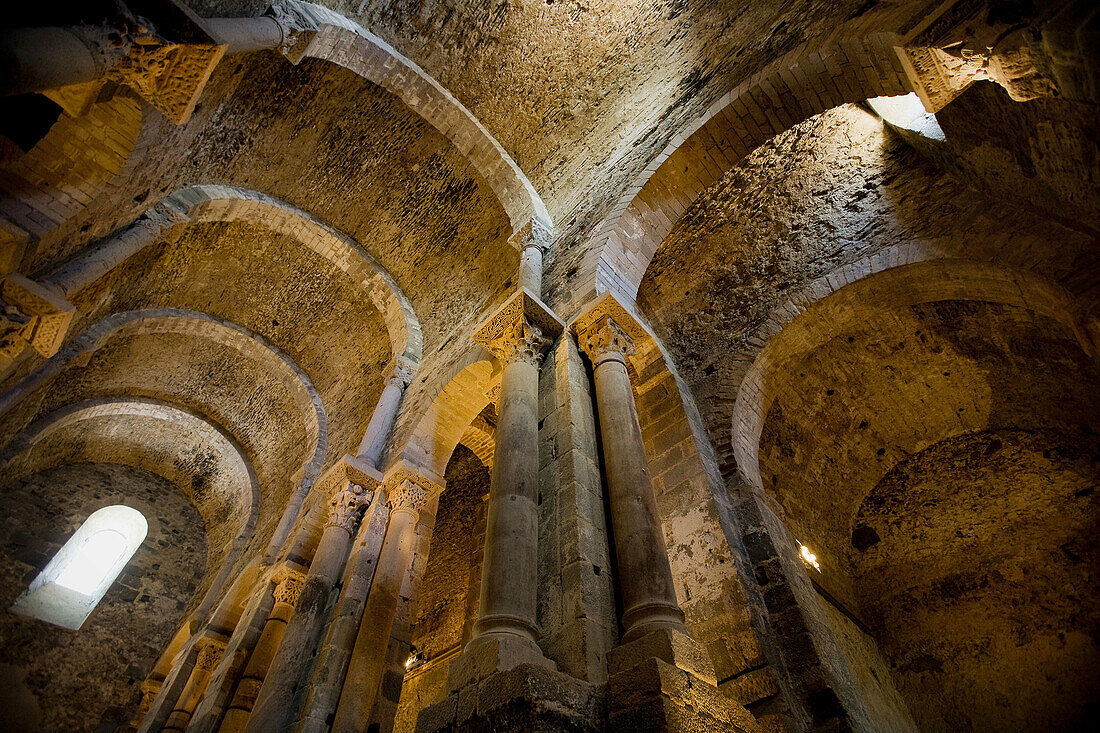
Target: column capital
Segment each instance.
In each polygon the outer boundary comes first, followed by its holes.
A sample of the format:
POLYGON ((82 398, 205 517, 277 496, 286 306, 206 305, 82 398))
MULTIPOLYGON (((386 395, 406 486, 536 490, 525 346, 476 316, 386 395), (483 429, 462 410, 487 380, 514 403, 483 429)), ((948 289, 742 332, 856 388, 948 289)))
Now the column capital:
POLYGON ((369 491, 359 484, 353 481, 349 481, 334 494, 329 502, 331 510, 325 527, 334 526, 343 528, 350 534, 354 534, 359 519, 360 513, 370 502, 375 492, 369 491))
POLYGON ((403 355, 398 355, 393 357, 386 367, 384 373, 384 377, 387 383, 397 382, 402 389, 406 388, 412 381, 415 375, 419 365, 416 361, 403 355))
POLYGON ((637 342, 649 339, 649 334, 633 314, 609 293, 605 293, 587 308, 570 324, 570 328, 577 337, 579 349, 586 354, 595 367, 608 360, 615 360, 625 364, 626 357, 637 352, 637 342))
POLYGON ((278 24, 282 32, 283 40, 278 49, 296 66, 304 57, 309 45, 320 29, 317 21, 302 4, 293 0, 281 0, 272 4, 265 14, 278 24))
POLYGON ((295 607, 307 576, 300 571, 284 566, 274 577, 276 584, 273 594, 276 602, 295 607))
POLYGON ((383 486, 391 512, 401 510, 417 515, 428 502, 443 491, 445 481, 402 459, 386 473, 383 486))
MULTIPOLYGON (((134 12, 127 9, 106 24, 80 26, 73 29, 89 48, 102 79, 119 83, 129 87, 176 124, 183 124, 188 120, 208 79, 227 48, 210 31, 201 18, 178 0, 160 3, 130 3, 134 12)), ((103 86, 98 79, 93 85, 103 86)))
POLYGON ((368 496, 367 504, 374 492, 381 483, 383 478, 381 473, 362 459, 350 455, 346 455, 326 471, 314 484, 314 490, 321 492, 325 495, 333 497, 353 483, 362 488, 368 496))
POLYGON ((214 670, 221 658, 226 648, 226 642, 221 640, 208 637, 203 637, 196 642, 196 646, 198 650, 195 667, 200 670, 209 672, 214 670))
POLYGON ((0 281, 0 356, 0 368, 15 358, 29 346, 43 356, 50 357, 60 349, 65 335, 75 314, 75 307, 52 290, 18 273, 10 273, 0 281))
POLYGON ((537 365, 544 351, 555 337, 563 331, 565 325, 543 302, 526 290, 521 290, 512 296, 488 318, 474 329, 473 340, 506 364, 515 361, 524 361, 537 365))
POLYGON ((553 238, 553 230, 551 226, 538 217, 532 217, 510 235, 508 242, 520 252, 530 247, 537 247, 543 254, 548 251, 553 238))

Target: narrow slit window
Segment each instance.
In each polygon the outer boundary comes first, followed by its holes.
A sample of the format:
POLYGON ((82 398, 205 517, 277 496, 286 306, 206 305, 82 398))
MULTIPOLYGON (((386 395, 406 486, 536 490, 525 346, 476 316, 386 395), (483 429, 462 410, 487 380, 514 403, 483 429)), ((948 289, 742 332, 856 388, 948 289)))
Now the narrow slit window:
POLYGON ((102 508, 90 515, 13 605, 12 611, 70 629, 79 629, 105 594, 146 537, 148 526, 146 518, 138 511, 123 504, 102 508))

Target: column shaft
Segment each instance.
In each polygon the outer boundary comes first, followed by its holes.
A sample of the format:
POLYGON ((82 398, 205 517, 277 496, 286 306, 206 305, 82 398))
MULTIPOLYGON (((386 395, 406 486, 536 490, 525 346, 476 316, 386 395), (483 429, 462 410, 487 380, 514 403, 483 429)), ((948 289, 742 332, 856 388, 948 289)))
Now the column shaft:
POLYGON ((661 625, 682 628, 683 615, 678 606, 651 479, 631 384, 625 363, 619 358, 609 357, 597 363, 594 373, 598 411, 623 605, 624 641, 629 641, 661 625))
POLYGON ((519 269, 519 287, 532 293, 537 297, 541 297, 543 269, 543 255, 541 247, 537 245, 532 245, 524 248, 521 254, 521 259, 519 269))
POLYGON ((333 733, 347 733, 366 730, 370 715, 385 666, 385 656, 398 604, 400 590, 411 557, 417 513, 404 509, 396 509, 391 512, 367 602, 365 607, 332 727, 333 733))
POLYGON ((65 28, 46 27, 5 30, 0 36, 0 96, 38 92, 93 80, 104 74, 87 43, 75 33, 65 28))
POLYGON ((221 42, 227 45, 226 54, 231 54, 275 48, 281 45, 284 39, 283 29, 274 18, 266 16, 240 18, 208 18, 204 20, 205 25, 221 42))
POLYGON ((476 636, 491 633, 511 633, 536 641, 538 507, 538 437, 537 430, 538 364, 533 360, 516 359, 506 365, 503 372, 488 511, 478 620, 475 629, 476 636))
POLYGON ((396 416, 404 394, 405 383, 402 379, 395 377, 388 380, 377 403, 358 450, 358 457, 362 458, 373 466, 377 466, 395 422, 396 416))

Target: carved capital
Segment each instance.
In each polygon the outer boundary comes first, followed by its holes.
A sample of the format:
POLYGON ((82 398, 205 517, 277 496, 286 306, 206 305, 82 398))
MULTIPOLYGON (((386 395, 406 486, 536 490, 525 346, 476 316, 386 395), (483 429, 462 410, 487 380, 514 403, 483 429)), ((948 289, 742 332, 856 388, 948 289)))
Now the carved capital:
POLYGON ((218 43, 207 30, 201 19, 182 3, 174 1, 157 3, 129 2, 138 14, 124 10, 106 24, 80 26, 74 29, 91 51, 99 72, 99 82, 112 81, 129 87, 178 125, 188 120, 210 75, 226 50, 226 46, 218 43))
POLYGON ((545 349, 563 329, 563 324, 551 310, 529 292, 521 291, 515 294, 500 308, 474 330, 473 340, 492 353, 505 364, 520 360, 537 365, 545 349))
POLYGON ((628 310, 609 293, 605 293, 583 312, 571 325, 571 330, 576 334, 580 350, 587 355, 594 366, 611 359, 625 363, 626 357, 635 354, 639 344, 649 339, 649 334, 632 313, 628 310))
POLYGON ((198 649, 198 655, 196 659, 195 667, 200 670, 210 672, 214 670, 221 658, 226 648, 225 643, 214 639, 206 638, 201 640, 197 643, 198 649))
POLYGON ((545 254, 550 248, 553 236, 553 231, 547 223, 536 217, 532 217, 509 237, 509 243, 521 253, 529 247, 536 247, 545 254))
POLYGON ((961 0, 940 6, 938 13, 925 19, 896 51, 912 86, 929 112, 937 112, 977 81, 991 81, 1002 86, 1015 101, 1025 101, 1039 97, 1056 96, 1060 93, 1049 54, 1043 45, 1039 29, 1040 17, 1005 19, 999 10, 983 0, 961 0))
POLYGON ((374 494, 357 483, 348 482, 345 486, 334 494, 330 501, 331 510, 326 526, 335 526, 343 528, 350 534, 354 534, 357 525, 362 511, 369 504, 374 494))
POLYGON ((283 39, 279 50, 296 66, 304 57, 311 42, 319 30, 318 24, 303 5, 293 0, 283 0, 273 4, 265 14, 274 19, 282 31, 283 39))
POLYGON ((305 575, 301 572, 284 567, 276 578, 277 584, 273 592, 276 603, 295 606, 297 602, 305 581, 305 575))
POLYGON ((29 346, 43 356, 50 357, 58 351, 75 313, 74 307, 57 294, 43 286, 17 273, 12 273, 5 277, 0 285, 0 362, 10 362, 29 346))
POLYGON ((388 383, 397 384, 402 389, 406 388, 412 381, 418 368, 418 364, 413 360, 403 356, 395 356, 387 366, 386 374, 388 383))
POLYGON ((382 476, 375 468, 359 458, 350 455, 346 455, 326 471, 314 484, 313 490, 319 492, 323 495, 333 496, 345 489, 352 483, 356 484, 368 493, 367 503, 382 480, 382 476))
POLYGON ((620 325, 610 316, 604 316, 588 326, 584 332, 577 334, 580 350, 586 354, 594 365, 598 365, 610 359, 625 363, 626 356, 633 355, 636 351, 634 341, 620 325))
POLYGON ((444 485, 443 480, 428 476, 425 471, 421 470, 402 460, 387 473, 383 486, 387 499, 387 503, 391 511, 404 511, 417 515, 430 500, 442 492, 444 485))

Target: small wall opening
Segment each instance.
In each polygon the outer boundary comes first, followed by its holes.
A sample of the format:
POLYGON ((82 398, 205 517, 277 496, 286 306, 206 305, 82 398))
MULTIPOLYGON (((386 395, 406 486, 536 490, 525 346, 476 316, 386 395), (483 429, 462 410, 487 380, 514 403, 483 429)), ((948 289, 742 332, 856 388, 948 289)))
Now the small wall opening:
POLYGON ((149 523, 141 512, 124 505, 115 505, 100 509, 90 515, 13 605, 12 611, 70 629, 79 630, 146 537, 149 523))

